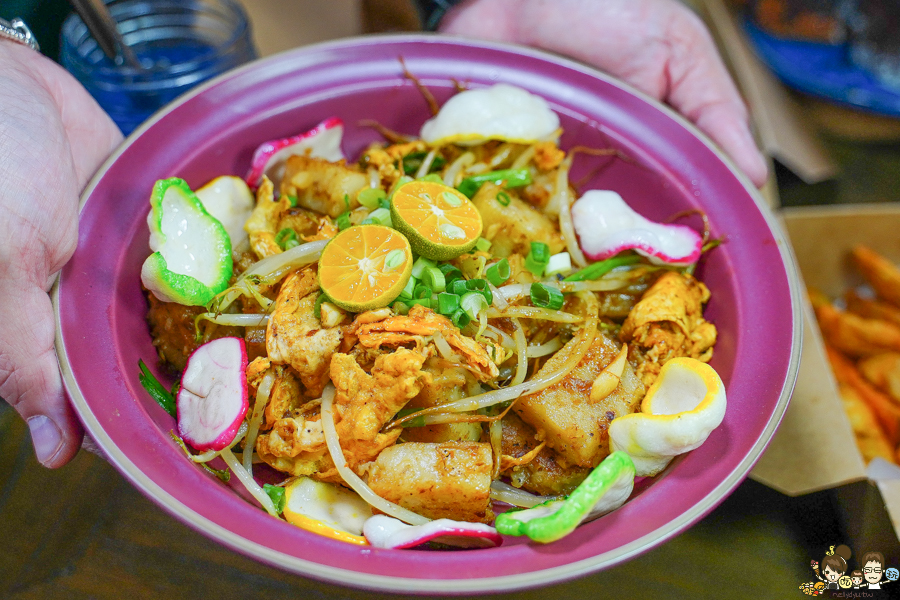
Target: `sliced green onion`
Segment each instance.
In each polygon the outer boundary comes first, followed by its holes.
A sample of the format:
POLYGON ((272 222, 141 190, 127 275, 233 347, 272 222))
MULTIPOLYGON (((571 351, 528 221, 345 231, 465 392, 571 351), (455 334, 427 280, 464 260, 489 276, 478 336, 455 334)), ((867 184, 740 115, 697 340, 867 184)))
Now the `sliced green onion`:
POLYGON ((530 171, 526 168, 521 169, 510 169, 494 171, 476 175, 463 179, 457 187, 458 190, 471 199, 484 183, 489 182, 499 185, 503 184, 507 188, 521 187, 532 183, 530 171))
POLYGON ((360 224, 363 225, 379 225, 380 223, 374 219, 366 217, 360 224))
POLYGON ((451 282, 447 287, 447 291, 462 296, 470 290, 467 285, 467 281, 463 279, 456 279, 451 282))
POLYGON ((282 250, 287 250, 296 247, 300 245, 296 232, 291 228, 283 228, 275 235, 275 241, 282 250))
POLYGON ((344 197, 345 206, 348 212, 350 209, 350 200, 349 195, 345 193, 344 196, 344 197))
POLYGON ((422 278, 422 283, 432 289, 433 293, 440 293, 445 291, 445 279, 443 274, 436 266, 425 269, 422 278))
POLYGON ((460 302, 460 308, 468 315, 470 319, 477 319, 480 312, 488 308, 488 304, 484 296, 480 292, 472 291, 462 296, 460 302))
POLYGON ((493 304, 493 296, 486 279, 473 279, 466 281, 467 290, 476 292, 482 296, 486 301, 488 305, 493 304))
POLYGON ((378 207, 390 210, 391 204, 390 206, 390 202, 386 197, 384 198, 379 199, 378 203, 378 207))
POLYGON ((175 417, 176 415, 175 398, 150 371, 142 359, 139 359, 139 370, 140 368, 139 380, 141 384, 148 393, 170 416, 175 417))
POLYGON ((408 314, 409 309, 409 305, 402 301, 397 300, 393 303, 391 308, 395 314, 404 315, 408 314))
POLYGON ((285 488, 269 484, 264 484, 263 489, 272 501, 277 513, 281 514, 283 511, 285 503, 285 488))
POLYGON ((317 297, 314 303, 314 315, 316 318, 321 320, 321 304, 329 299, 327 297, 324 293, 320 293, 317 297))
POLYGON ((483 252, 488 252, 492 244, 490 241, 482 237, 479 237, 475 245, 476 250, 483 252))
POLYGON ((415 277, 410 277, 405 286, 399 295, 397 300, 406 301, 413 299, 413 293, 418 282, 415 277))
POLYGON ((594 263, 583 269, 565 278, 563 281, 581 281, 597 279, 614 269, 618 267, 633 264, 641 260, 641 256, 632 255, 627 256, 618 256, 594 263))
MULTIPOLYGON (((402 158, 402 170, 407 175, 413 175, 418 171, 428 154, 426 150, 408 154, 402 158)), ((433 172, 438 170, 444 166, 446 162, 444 158, 438 155, 435 155, 429 167, 429 172, 433 172)))
POLYGON ((433 268, 437 266, 435 262, 431 260, 424 257, 419 257, 413 265, 412 270, 412 276, 418 279, 421 279, 425 270, 428 268, 433 268))
POLYGON ((430 297, 419 299, 414 299, 409 301, 408 304, 411 308, 412 306, 419 305, 423 306, 427 308, 432 308, 432 301, 430 297))
POLYGON ((414 287, 412 298, 413 300, 430 299, 433 293, 433 291, 428 285, 419 284, 414 287))
POLYGON ((545 270, 545 276, 549 277, 558 274, 564 274, 569 273, 572 269, 571 258, 568 252, 561 252, 561 253, 551 256, 545 270))
POLYGON ((394 270, 403 265, 406 259, 406 254, 403 250, 395 249, 390 252, 385 259, 385 268, 388 270, 394 270))
POLYGON ((511 202, 511 197, 504 191, 500 191, 494 199, 503 206, 508 206, 511 202))
POLYGON ((451 322, 458 328, 462 329, 471 322, 471 319, 465 311, 461 307, 456 311, 455 311, 451 317, 451 322))
POLYGON ((381 188, 365 188, 359 192, 357 199, 361 205, 371 210, 378 208, 382 199, 386 200, 386 193, 381 188))
POLYGON ((392 226, 392 222, 390 213, 389 209, 383 208, 377 208, 368 215, 368 219, 374 220, 378 224, 390 227, 392 226))
POLYGON ((295 195, 287 195, 291 207, 294 208, 298 206, 299 198, 295 195))
POLYGON ((460 295, 444 292, 439 294, 438 295, 438 312, 443 315, 450 316, 454 314, 460 307, 460 295))
POLYGON ((528 255, 525 261, 525 267, 537 277, 541 277, 549 261, 550 257, 549 247, 546 243, 533 241, 528 255))
POLYGON ((559 310, 564 305, 564 296, 557 288, 539 283, 532 283, 530 290, 531 303, 536 307, 543 308, 547 308, 553 310, 559 310))
POLYGON ((495 286, 498 287, 505 283, 511 277, 511 271, 508 259, 504 258, 498 262, 493 264, 487 268, 485 275, 488 281, 495 286))
POLYGON ((438 268, 444 276, 446 285, 449 286, 451 282, 457 279, 463 279, 463 276, 460 270, 456 267, 449 263, 440 263, 438 268))
POLYGON ((341 213, 335 220, 335 224, 338 228, 340 232, 352 226, 352 222, 350 220, 350 214, 348 210, 347 212, 341 213))

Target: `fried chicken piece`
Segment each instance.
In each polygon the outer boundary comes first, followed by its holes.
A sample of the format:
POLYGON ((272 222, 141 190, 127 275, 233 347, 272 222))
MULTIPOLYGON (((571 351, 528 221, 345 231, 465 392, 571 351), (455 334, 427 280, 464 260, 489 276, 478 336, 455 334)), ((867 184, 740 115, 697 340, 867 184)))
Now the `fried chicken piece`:
POLYGON ((650 287, 663 273, 656 270, 649 270, 644 274, 630 282, 625 286, 616 290, 597 293, 600 304, 600 316, 619 322, 623 322, 650 287))
POLYGON ((889 395, 896 404, 900 407, 900 353, 888 352, 861 359, 857 364, 859 370, 867 381, 889 395))
MULTIPOLYGON (((609 452, 608 426, 611 421, 619 416, 632 413, 637 409, 645 393, 644 387, 630 364, 626 362, 619 384, 611 394, 594 403, 589 398, 594 379, 619 355, 620 345, 600 331, 582 359, 571 372, 558 382, 534 394, 520 398, 512 407, 519 417, 535 429, 537 441, 545 441, 569 464, 589 468, 596 466, 609 452)), ((538 370, 536 377, 557 370, 568 354, 564 346, 538 370)))
POLYGON ((662 275, 645 293, 626 318, 619 333, 620 340, 629 344, 630 357, 638 363, 637 372, 645 386, 649 387, 655 380, 664 364, 674 357, 690 357, 707 363, 711 359, 717 335, 716 327, 704 319, 702 314, 703 306, 709 299, 710 293, 705 285, 690 275, 669 271, 662 275))
POLYGON ((548 245, 551 254, 560 253, 566 246, 556 227, 551 219, 518 197, 515 190, 505 190, 491 183, 484 183, 471 201, 481 214, 484 226, 482 236, 492 242, 491 253, 498 258, 504 258, 514 254, 529 255, 531 241, 542 241, 548 245), (499 192, 505 192, 510 199, 509 205, 502 204, 496 199, 499 192))
POLYGON ((533 161, 538 168, 543 171, 549 171, 558 167, 565 157, 565 152, 558 148, 555 142, 549 141, 540 142, 535 145, 535 152, 533 161))
POLYGON ((274 201, 274 187, 271 181, 264 176, 256 194, 257 203, 244 227, 248 234, 251 247, 259 259, 281 253, 282 249, 275 240, 278 230, 278 224, 281 214, 290 207, 290 201, 284 196, 278 201, 274 201))
POLYGON ((502 443, 501 474, 509 476, 513 485, 541 495, 550 495, 569 494, 591 473, 589 468, 567 465, 554 450, 540 443, 535 436, 535 430, 514 414, 509 414, 502 419, 502 443))
POLYGON ((887 396, 875 388, 864 379, 851 360, 840 353, 837 349, 826 343, 825 347, 827 357, 837 380, 839 384, 852 388, 856 393, 871 409, 891 445, 896 445, 900 439, 900 408, 887 396))
POLYGON ((268 429, 280 419, 290 416, 307 403, 308 399, 304 398, 301 384, 296 374, 289 366, 273 364, 267 357, 260 357, 249 363, 247 371, 247 382, 251 398, 250 402, 251 406, 255 403, 255 397, 266 375, 271 374, 274 379, 265 410, 265 417, 261 429, 268 429))
POLYGON ((851 252, 852 260, 864 277, 880 297, 896 306, 900 306, 900 269, 890 261, 866 246, 858 245, 851 252))
POLYGON ((314 452, 301 452, 296 456, 278 456, 266 453, 266 447, 261 445, 267 443, 262 441, 264 436, 259 437, 257 443, 257 451, 260 458, 267 464, 277 471, 296 477, 306 476, 334 483, 342 482, 326 447, 314 452))
POLYGON ((333 218, 348 210, 352 210, 358 207, 357 194, 369 184, 366 174, 342 163, 335 163, 322 159, 299 155, 289 157, 286 163, 285 176, 282 182, 282 199, 292 196, 296 197, 298 205, 333 218))
POLYGON ((330 375, 336 391, 334 409, 336 429, 348 465, 353 469, 373 460, 383 449, 393 445, 402 432, 402 428, 396 428, 386 433, 380 433, 381 428, 413 397, 430 381, 430 375, 421 369, 426 356, 402 347, 394 352, 377 357, 371 374, 366 373, 350 355, 338 353, 331 360, 330 375))
MULTIPOLYGON (((424 363, 423 370, 431 375, 431 380, 425 384, 420 392, 407 404, 407 408, 429 408, 480 394, 482 389, 474 375, 464 368, 438 356, 431 356, 424 363)), ((420 427, 411 427, 404 430, 404 440, 411 441, 437 443, 451 441, 479 441, 482 431, 481 423, 462 422, 460 423, 437 424, 420 427)))
POLYGON ((810 289, 809 295, 819 326, 825 340, 839 350, 853 357, 859 357, 882 353, 888 351, 900 351, 900 327, 883 320, 866 318, 839 310, 822 293, 810 289))
POLYGON ((422 370, 425 356, 417 352, 402 348, 394 352, 377 357, 371 374, 366 373, 350 355, 338 353, 331 360, 330 374, 336 389, 335 404, 337 414, 340 418, 339 438, 353 440, 371 440, 392 417, 431 380, 431 376, 422 370))
POLYGON ((368 484, 376 494, 405 508, 432 519, 447 518, 461 521, 489 523, 493 518, 490 497, 492 454, 490 444, 470 442, 447 442, 439 444, 408 442, 385 449, 368 469, 368 484))
POLYGON ((257 438, 256 449, 260 456, 269 456, 277 458, 295 458, 304 454, 307 459, 311 453, 318 457, 327 450, 321 418, 318 412, 312 413, 308 412, 319 405, 313 401, 304 409, 298 409, 295 416, 278 419, 274 424, 269 433, 262 434, 257 438))
POLYGON ((320 401, 308 401, 302 397, 300 382, 291 368, 285 365, 273 365, 268 358, 260 357, 249 364, 247 371, 247 379, 253 407, 260 386, 267 375, 271 374, 274 379, 260 429, 262 433, 257 438, 255 448, 261 459, 277 470, 297 476, 308 476, 333 467, 327 452, 319 411, 320 401))
POLYGON ((855 436, 857 445, 866 463, 870 462, 873 458, 879 457, 890 462, 896 462, 891 446, 884 434, 871 408, 860 396, 856 389, 849 385, 841 384, 839 389, 843 404, 855 436))
POLYGON ((378 173, 383 187, 389 190, 404 173, 401 160, 409 153, 427 151, 427 145, 421 140, 412 141, 394 144, 385 147, 380 144, 372 144, 363 154, 360 160, 362 166, 376 169, 378 173))
POLYGON ((302 241, 307 242, 325 239, 330 239, 336 236, 339 231, 330 218, 326 215, 319 215, 300 207, 289 207, 280 215, 276 231, 281 231, 285 229, 292 229, 302 241))
POLYGON ((274 363, 285 363, 294 368, 305 388, 305 395, 309 398, 320 397, 328 378, 328 371, 331 359, 341 342, 342 334, 340 327, 324 328, 314 313, 314 307, 318 292, 315 267, 311 267, 290 274, 284 281, 276 299, 275 306, 268 323, 266 333, 266 345, 269 359, 274 363))
MULTIPOLYGON (((350 355, 336 353, 331 360, 329 374, 335 386, 334 418, 336 431, 348 466, 359 474, 363 474, 365 465, 374 460, 382 451, 395 443, 403 429, 398 428, 383 434, 380 430, 431 377, 420 369, 425 357, 404 348, 392 353, 380 356, 376 361, 371 374, 366 373, 350 355)), ((257 443, 257 451, 263 460, 277 470, 297 476, 309 476, 324 481, 339 483, 343 481, 336 469, 327 449, 321 422, 320 401, 314 400, 296 407, 275 422, 270 433, 261 435, 257 443)), ((261 379, 254 369, 248 369, 256 386, 261 379)))
POLYGON ((371 313, 363 313, 349 328, 348 335, 358 339, 358 343, 367 348, 378 348, 383 346, 398 347, 412 344, 422 353, 433 335, 440 333, 447 342, 453 351, 461 355, 461 364, 468 369, 481 381, 492 381, 498 376, 499 370, 496 364, 491 360, 483 346, 474 340, 462 334, 458 328, 447 318, 421 305, 412 306, 408 315, 387 316, 389 312, 379 314, 387 317, 376 321, 371 320, 371 313))
POLYGON ((304 208, 292 206, 289 196, 283 194, 278 201, 274 201, 274 188, 272 182, 265 176, 257 192, 257 203, 249 219, 245 224, 245 229, 249 235, 249 243, 254 253, 260 259, 283 252, 276 240, 278 233, 285 229, 292 229, 303 242, 332 238, 338 233, 338 229, 327 215, 318 215, 304 208))

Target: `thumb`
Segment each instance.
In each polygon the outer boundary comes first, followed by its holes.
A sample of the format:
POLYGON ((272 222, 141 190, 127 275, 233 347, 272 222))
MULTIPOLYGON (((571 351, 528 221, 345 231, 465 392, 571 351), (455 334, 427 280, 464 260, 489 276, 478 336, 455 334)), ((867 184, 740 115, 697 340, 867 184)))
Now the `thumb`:
POLYGON ((54 348, 54 322, 51 303, 48 294, 38 286, 7 280, 0 283, 0 320, 4 325, 4 331, 0 339, 0 395, 27 421, 38 461, 45 466, 53 468, 64 465, 78 452, 83 436, 83 430, 63 390, 58 363, 54 348))

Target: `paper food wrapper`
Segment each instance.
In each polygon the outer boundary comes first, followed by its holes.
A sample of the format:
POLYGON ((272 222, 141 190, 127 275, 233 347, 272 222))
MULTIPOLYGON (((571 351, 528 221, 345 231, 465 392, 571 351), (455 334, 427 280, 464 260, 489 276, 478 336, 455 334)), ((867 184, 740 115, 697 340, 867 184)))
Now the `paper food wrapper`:
MULTIPOLYGON (((866 467, 856 445, 855 438, 841 402, 834 377, 825 356, 820 332, 807 302, 805 309, 803 346, 799 374, 793 397, 780 427, 767 450, 751 473, 751 477, 788 495, 795 496, 867 479, 878 487, 895 530, 900 537, 900 467, 880 460, 873 461, 866 467)), ((847 258, 853 246, 863 243, 900 264, 900 204, 848 205, 783 209, 781 216, 806 284, 834 298, 863 282, 847 258)))

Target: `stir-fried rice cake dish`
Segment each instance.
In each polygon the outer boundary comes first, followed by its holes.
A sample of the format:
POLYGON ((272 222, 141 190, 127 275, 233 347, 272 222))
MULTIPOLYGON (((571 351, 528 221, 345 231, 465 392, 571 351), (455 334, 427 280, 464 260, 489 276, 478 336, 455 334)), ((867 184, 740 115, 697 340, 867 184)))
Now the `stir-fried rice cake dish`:
POLYGON ((169 390, 141 363, 143 386, 178 422, 171 434, 190 460, 224 480, 235 476, 266 511, 299 527, 350 543, 388 548, 497 546, 508 534, 547 544, 565 536, 582 522, 618 508, 630 498, 636 477, 655 477, 678 455, 698 448, 725 417, 724 383, 710 366, 717 330, 702 314, 711 292, 694 274, 696 264, 718 241, 683 224, 650 222, 612 189, 577 192, 568 175, 575 156, 612 150, 559 147, 560 121, 544 99, 509 84, 457 92, 412 138, 382 129, 384 140, 349 158, 341 153, 342 122, 335 116, 308 132, 259 146, 245 179, 224 175, 195 190, 176 177, 155 183, 148 220, 151 252, 140 273, 150 307, 147 318, 161 367, 179 381, 169 390))

